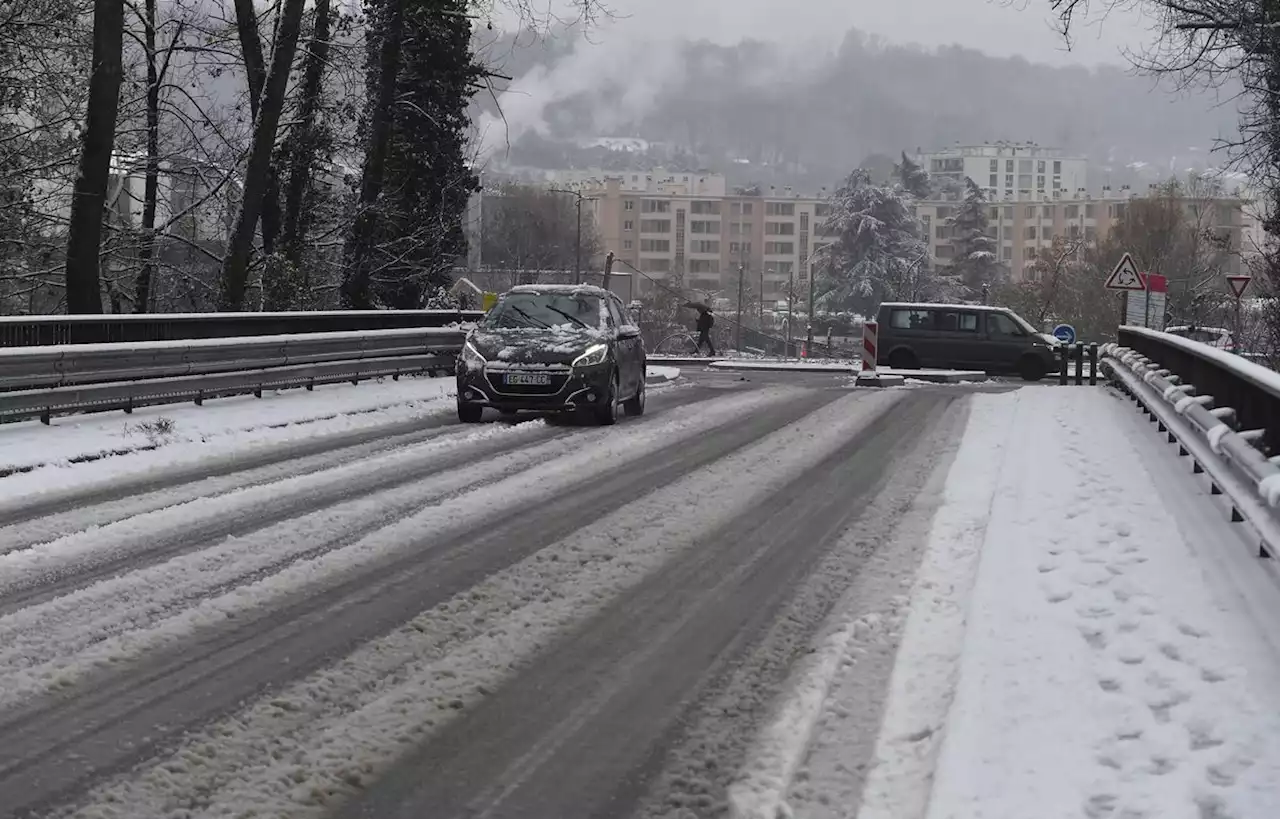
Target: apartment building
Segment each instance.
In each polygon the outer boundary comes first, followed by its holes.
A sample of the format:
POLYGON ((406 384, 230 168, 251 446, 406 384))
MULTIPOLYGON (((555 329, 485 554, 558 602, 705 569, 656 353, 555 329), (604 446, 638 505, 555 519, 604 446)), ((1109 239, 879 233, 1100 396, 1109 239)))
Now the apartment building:
MULTIPOLYGON (((1009 203, 991 203, 988 212, 988 233, 997 243, 999 260, 1016 282, 1035 274, 1030 265, 1040 250, 1050 248, 1055 237, 1094 239, 1105 239, 1116 220, 1122 218, 1131 201, 1140 197, 1128 185, 1114 191, 1105 186, 1097 196, 1080 189, 1061 197, 1046 196, 1009 203)), ((1261 229, 1248 199, 1235 194, 1220 199, 1187 201, 1186 208, 1208 208, 1208 212, 1188 215, 1198 223, 1222 235, 1229 243, 1231 251, 1223 261, 1229 275, 1243 272, 1261 229)), ((950 264, 954 251, 951 230, 947 224, 958 203, 954 201, 932 201, 918 203, 917 211, 930 242, 930 255, 935 267, 950 264)))
MULTIPOLYGON (((657 281, 681 273, 685 287, 711 294, 736 295, 740 270, 749 291, 762 294, 767 303, 785 301, 790 287, 806 293, 812 267, 826 241, 817 235, 817 227, 826 218, 829 206, 821 198, 802 196, 790 189, 769 189, 750 193, 712 193, 716 186, 700 182, 704 187, 672 191, 672 182, 653 179, 646 188, 620 174, 582 192, 590 197, 595 222, 604 246, 612 250, 619 261, 632 265, 657 281)), ((655 286, 642 279, 637 295, 655 286)))
POLYGON ((1087 158, 1065 155, 1062 150, 1030 143, 1000 141, 975 145, 960 145, 931 152, 917 151, 915 160, 935 178, 952 180, 961 183, 967 177, 983 188, 989 201, 1016 201, 1043 197, 1060 198, 1071 192, 1087 188, 1087 158))

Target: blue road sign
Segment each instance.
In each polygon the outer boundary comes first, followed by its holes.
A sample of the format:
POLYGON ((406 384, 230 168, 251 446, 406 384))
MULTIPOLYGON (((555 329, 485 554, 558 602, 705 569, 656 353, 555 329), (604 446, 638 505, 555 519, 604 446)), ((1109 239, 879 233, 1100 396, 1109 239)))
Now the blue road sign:
POLYGON ((1071 344, 1075 343, 1077 335, 1075 329, 1071 325, 1061 324, 1053 328, 1052 335, 1054 336, 1064 344, 1071 344))

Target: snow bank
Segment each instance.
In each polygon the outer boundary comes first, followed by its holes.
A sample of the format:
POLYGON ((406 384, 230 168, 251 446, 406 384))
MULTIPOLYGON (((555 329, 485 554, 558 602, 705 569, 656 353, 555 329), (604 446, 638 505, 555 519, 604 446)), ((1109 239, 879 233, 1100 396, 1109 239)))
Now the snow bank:
POLYGON ((264 393, 263 399, 241 396, 210 400, 205 406, 171 405, 138 409, 131 415, 116 413, 55 417, 49 427, 34 421, 0 425, 0 471, 13 473, 0 479, 0 499, 106 480, 125 472, 140 472, 181 463, 192 463, 237 449, 398 422, 450 407, 455 385, 453 378, 424 378, 319 386, 312 393, 301 389, 264 393))
POLYGON ((474 588, 317 673, 193 735, 174 753, 93 792, 77 817, 146 819, 170 815, 174 804, 217 805, 200 814, 209 817, 241 816, 247 811, 279 818, 323 816, 338 799, 369 782, 408 745, 423 739, 509 677, 521 663, 547 647, 565 629, 592 616, 666 562, 795 479, 900 397, 887 392, 842 399, 691 475, 633 501, 595 524, 486 579, 474 588))
POLYGON ((646 369, 646 379, 660 379, 666 381, 672 381, 678 378, 681 372, 678 367, 660 366, 649 365, 646 369))
MULTIPOLYGON (((1267 635, 1275 619, 1261 625, 1250 617, 1250 607, 1231 583, 1207 583, 1243 539, 1184 469, 1185 497, 1160 490, 1145 462, 1169 456, 1160 437, 1102 390, 1027 388, 1014 393, 973 396, 974 410, 930 542, 926 566, 951 568, 917 584, 877 755, 860 816, 902 819, 1036 819, 1123 817, 1159 819, 1258 819, 1280 815, 1280 654, 1267 635), (1202 556, 1183 538, 1186 516, 1216 516, 1212 549, 1202 556), (977 568, 971 598, 963 586, 977 568)), ((1271 613, 1280 605, 1280 592, 1271 588, 1271 613)))

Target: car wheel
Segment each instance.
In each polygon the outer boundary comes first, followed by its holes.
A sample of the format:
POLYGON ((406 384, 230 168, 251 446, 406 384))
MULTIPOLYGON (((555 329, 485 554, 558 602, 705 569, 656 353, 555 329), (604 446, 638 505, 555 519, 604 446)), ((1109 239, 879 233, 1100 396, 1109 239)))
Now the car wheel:
POLYGON ((1024 381, 1035 382, 1041 380, 1046 374, 1046 365, 1039 357, 1033 356, 1025 356, 1019 361, 1018 370, 1019 374, 1024 381))
POLYGON ((644 378, 642 376, 636 395, 632 398, 627 400, 624 404, 624 409, 627 416, 632 417, 638 417, 644 415, 646 396, 646 386, 644 378))
POLYGON ((461 423, 473 424, 481 421, 483 413, 483 406, 458 402, 457 407, 458 418, 461 423))
POLYGON ((905 349, 893 350, 887 361, 889 369, 913 370, 919 368, 919 364, 915 355, 912 351, 905 349))
POLYGON ((619 382, 616 372, 611 379, 605 402, 596 408, 594 415, 597 425, 606 426, 616 424, 618 417, 618 400, 619 382))

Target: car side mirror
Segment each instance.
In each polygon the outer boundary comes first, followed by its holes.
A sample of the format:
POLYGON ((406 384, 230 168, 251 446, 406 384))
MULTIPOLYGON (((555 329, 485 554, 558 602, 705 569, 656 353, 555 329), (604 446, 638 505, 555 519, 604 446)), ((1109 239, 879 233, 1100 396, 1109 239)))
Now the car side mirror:
POLYGON ((640 338, 641 332, 639 328, 633 325, 627 325, 618 328, 617 335, 618 339, 621 340, 640 338))

